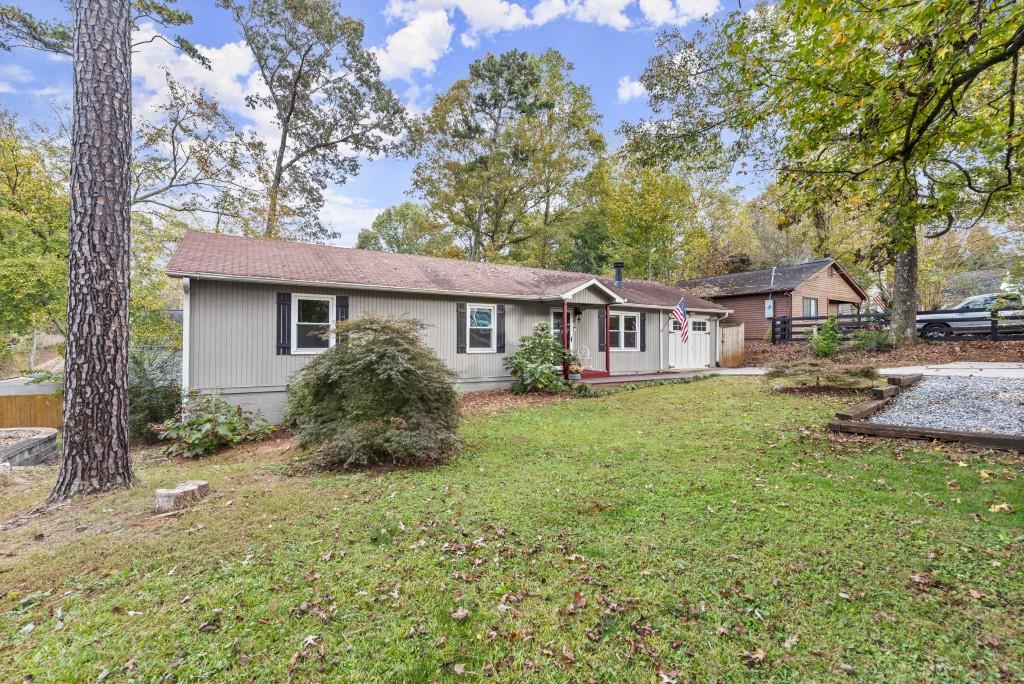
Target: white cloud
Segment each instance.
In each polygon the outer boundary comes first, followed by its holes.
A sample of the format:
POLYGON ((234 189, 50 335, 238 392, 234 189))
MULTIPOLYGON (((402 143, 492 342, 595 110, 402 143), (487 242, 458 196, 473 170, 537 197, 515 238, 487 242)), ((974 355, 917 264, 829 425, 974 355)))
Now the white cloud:
POLYGON ((16 92, 12 85, 6 82, 0 81, 0 94, 10 94, 16 92))
POLYGON ((362 198, 356 198, 343 194, 337 186, 329 186, 324 193, 325 205, 320 213, 320 217, 324 224, 340 233, 337 243, 346 246, 354 246, 360 230, 370 228, 374 219, 383 209, 371 206, 369 202, 362 198))
POLYGON ((33 80, 33 76, 31 72, 18 64, 9 63, 7 64, 0 64, 0 78, 10 81, 25 83, 33 80))
POLYGON ((623 30, 629 27, 631 23, 625 12, 627 6, 633 4, 633 0, 576 0, 570 4, 572 16, 579 21, 594 23, 611 27, 618 30, 623 30))
POLYGON ((633 80, 627 75, 621 77, 618 82, 617 93, 618 103, 626 103, 634 99, 646 96, 646 91, 643 85, 638 81, 633 80))
POLYGON ((38 97, 51 98, 70 99, 71 95, 71 91, 70 88, 55 86, 46 86, 32 90, 32 94, 38 97))
POLYGON ((450 41, 454 31, 444 10, 436 9, 421 13, 413 17, 405 26, 388 37, 383 47, 373 49, 381 68, 382 77, 386 79, 397 78, 409 78, 413 71, 420 71, 427 75, 433 74, 436 62, 449 50, 450 41))
POLYGON ((720 4, 718 0, 639 0, 639 6, 645 17, 651 24, 658 25, 669 24, 682 25, 714 13, 720 9, 720 4))
MULTIPOLYGON (((210 60, 212 69, 208 69, 171 46, 161 41, 155 41, 133 55, 134 105, 139 114, 145 116, 146 112, 162 102, 166 93, 165 68, 178 81, 188 87, 202 90, 215 99, 244 127, 255 131, 257 135, 268 141, 276 140, 278 128, 272 112, 265 108, 253 110, 246 106, 245 96, 252 93, 266 93, 265 88, 250 50, 244 41, 230 42, 218 47, 196 46, 210 60)), ((156 31, 154 26, 147 24, 140 28, 136 40, 153 35, 156 31)))
POLYGON ((436 62, 448 52, 454 30, 453 21, 457 11, 464 18, 467 28, 458 36, 461 45, 471 48, 477 46, 481 37, 491 36, 499 32, 539 26, 561 19, 597 24, 619 30, 629 29, 641 18, 653 26, 685 24, 717 11, 720 7, 720 0, 388 0, 384 13, 388 19, 399 22, 402 26, 387 38, 384 45, 374 49, 381 64, 383 77, 409 79, 416 70, 428 75, 434 73, 436 62), (630 9, 636 18, 630 17, 630 9))

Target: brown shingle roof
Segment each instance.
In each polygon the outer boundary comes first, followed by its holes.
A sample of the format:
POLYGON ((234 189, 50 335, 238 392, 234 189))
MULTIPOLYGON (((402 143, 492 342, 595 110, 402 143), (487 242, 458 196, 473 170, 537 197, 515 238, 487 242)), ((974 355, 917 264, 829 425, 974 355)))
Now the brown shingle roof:
POLYGON ((753 294, 765 294, 791 291, 830 264, 835 263, 841 274, 862 297, 866 297, 862 289, 831 257, 798 264, 780 266, 773 268, 679 281, 678 286, 685 288, 692 288, 706 297, 726 297, 753 294))
MULTIPOLYGON (((519 298, 552 299, 595 278, 632 304, 673 307, 684 292, 676 287, 646 281, 625 280, 621 288, 615 288, 613 279, 591 275, 504 264, 485 263, 348 248, 249 238, 191 231, 185 237, 166 268, 168 275, 246 280, 256 280, 360 286, 519 298)), ((723 310, 721 306, 687 294, 687 304, 690 309, 723 310)))

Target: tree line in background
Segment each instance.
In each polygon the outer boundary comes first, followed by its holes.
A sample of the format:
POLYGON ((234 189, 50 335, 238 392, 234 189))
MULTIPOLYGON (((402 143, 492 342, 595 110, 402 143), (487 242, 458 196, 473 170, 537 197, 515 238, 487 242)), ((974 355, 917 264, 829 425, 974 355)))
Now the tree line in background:
MULTIPOLYGON (((573 65, 554 49, 536 55, 515 50, 479 59, 420 116, 411 118, 381 80, 374 56, 363 45, 363 27, 327 0, 234 2, 218 0, 242 33, 268 88, 250 95, 248 105, 271 113, 278 132, 267 140, 239 127, 210 94, 185 87, 168 72, 162 103, 138 116, 134 130, 131 205, 134 218, 133 317, 136 339, 171 334, 165 320, 151 312, 172 307, 176 297, 159 274, 160 265, 186 227, 316 242, 337 237, 319 218, 327 182, 344 183, 368 156, 402 155, 415 159, 409 201, 385 210, 358 237, 359 248, 501 262, 585 272, 604 272, 613 260, 625 261, 627 275, 667 282, 831 256, 894 302, 908 291, 897 279, 913 276, 915 302, 926 308, 941 305, 954 272, 1010 268, 1021 209, 1014 190, 1019 157, 1017 55, 1023 39, 1014 8, 998 13, 965 0, 957 22, 944 21, 949 9, 874 4, 850 15, 844 2, 815 3, 812 12, 796 0, 728 16, 692 37, 666 31, 642 78, 655 115, 649 120, 620 126, 625 145, 609 150, 589 88, 575 81, 573 65), (742 197, 730 172, 753 166, 773 181, 755 197, 742 197)), ((27 131, 6 113, 1 118, 3 189, 0 199, 0 277, 14 294, 0 320, 5 332, 19 334, 40 326, 63 332, 66 316, 68 138, 66 132, 27 131)), ((0 5, 0 45, 71 54, 71 28, 0 5)), ((189 23, 191 16, 159 3, 131 20, 157 19, 163 29, 189 23)), ((206 57, 188 40, 157 35, 203 63, 206 57)))
MULTIPOLYGON (((128 326, 136 340, 170 340, 177 336, 164 311, 178 298, 159 269, 183 230, 195 228, 269 238, 327 242, 337 235, 319 219, 329 183, 344 184, 367 158, 399 154, 415 160, 410 201, 385 210, 357 240, 366 248, 602 273, 612 260, 624 260, 628 275, 667 282, 833 255, 891 302, 899 341, 912 341, 915 308, 940 303, 953 273, 987 268, 1020 270, 1019 258, 1020 193, 1019 54, 1024 45, 1024 8, 1016 4, 953 0, 925 3, 783 0, 730 14, 689 38, 674 30, 662 34, 642 79, 654 113, 649 120, 621 124, 622 147, 609 149, 588 87, 573 81, 573 65, 554 49, 536 55, 515 50, 479 59, 420 116, 410 116, 382 80, 374 54, 363 45, 363 23, 344 15, 333 0, 217 0, 244 37, 262 81, 245 103, 274 123, 269 137, 240 128, 209 93, 189 89, 167 73, 165 98, 153 112, 111 108, 111 101, 130 102, 129 54, 161 39, 210 69, 199 47, 163 33, 193 20, 170 1, 99 0, 72 5, 75 26, 38 18, 10 5, 0 5, 0 49, 33 49, 73 56, 76 105, 70 133, 29 131, 8 114, 0 116, 0 283, 9 294, 0 313, 0 331, 9 336, 43 329, 110 342, 103 361, 94 348, 68 354, 69 371, 101 395, 124 384, 128 326), (97 138, 83 137, 91 106, 108 118, 97 134, 124 164, 97 156, 97 138), (743 197, 733 185, 734 174, 752 171, 772 180, 756 197, 743 197), (94 69, 98 59, 122 70, 104 81, 94 69)), ((65 460, 95 448, 67 434, 90 407, 66 412, 65 460)), ((126 463, 121 417, 106 433, 111 454, 126 463)), ((60 494, 66 496, 82 484, 68 481, 60 494)))

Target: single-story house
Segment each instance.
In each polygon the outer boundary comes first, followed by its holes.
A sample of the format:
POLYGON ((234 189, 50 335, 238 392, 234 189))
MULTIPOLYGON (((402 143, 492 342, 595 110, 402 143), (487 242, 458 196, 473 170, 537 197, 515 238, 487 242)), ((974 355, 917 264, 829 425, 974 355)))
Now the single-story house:
POLYGON ((183 384, 186 389, 219 394, 240 406, 261 410, 270 421, 280 419, 290 378, 313 356, 332 344, 328 334, 336 322, 368 312, 411 317, 426 324, 425 341, 457 375, 460 390, 502 388, 512 383, 503 361, 517 350, 519 340, 544 321, 581 358, 586 375, 633 374, 717 366, 720 354, 718 321, 730 312, 723 306, 692 296, 685 297, 690 316, 689 342, 684 344, 671 311, 684 293, 679 288, 653 282, 622 279, 619 264, 614 278, 534 268, 194 232, 187 234, 165 269, 183 282, 183 384))
POLYGON ((744 323, 744 335, 746 339, 764 339, 771 326, 771 318, 780 316, 813 317, 851 313, 860 308, 867 297, 866 291, 832 257, 799 264, 788 265, 759 270, 680 281, 679 286, 715 303, 731 309, 728 320, 744 323))

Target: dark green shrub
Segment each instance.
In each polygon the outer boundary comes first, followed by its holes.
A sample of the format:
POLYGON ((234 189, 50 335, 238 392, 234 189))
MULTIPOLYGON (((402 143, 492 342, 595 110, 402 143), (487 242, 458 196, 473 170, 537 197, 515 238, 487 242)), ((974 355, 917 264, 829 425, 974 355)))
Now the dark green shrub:
POLYGON ((841 336, 838 322, 835 316, 830 316, 827 321, 812 332, 808 340, 812 351, 818 356, 824 358, 831 357, 837 350, 841 341, 841 336))
POLYGON ((365 316, 340 323, 337 327, 335 345, 312 360, 296 377, 289 390, 286 419, 302 447, 313 451, 313 465, 326 469, 340 469, 387 463, 412 465, 435 463, 445 459, 457 449, 458 395, 454 385, 454 376, 419 337, 424 325, 407 319, 365 316))
POLYGON ((181 404, 181 388, 177 381, 180 376, 180 358, 176 352, 164 349, 136 348, 129 352, 128 363, 129 435, 133 441, 149 445, 160 440, 154 430, 156 426, 174 418, 181 404))
POLYGON ((259 415, 241 409, 214 395, 204 395, 192 394, 186 403, 181 406, 176 417, 166 421, 155 428, 158 438, 171 442, 164 451, 169 455, 193 458, 211 454, 225 447, 233 446, 248 441, 259 441, 273 432, 274 427, 259 415))
POLYGON ((865 351, 879 352, 891 350, 895 346, 891 332, 887 329, 875 328, 862 328, 853 333, 852 340, 855 346, 865 351))
POLYGON ((505 360, 505 365, 515 379, 513 391, 522 393, 529 392, 557 392, 567 388, 562 373, 562 362, 570 363, 575 360, 572 355, 552 333, 550 327, 545 323, 539 323, 532 334, 520 338, 517 351, 505 360))

